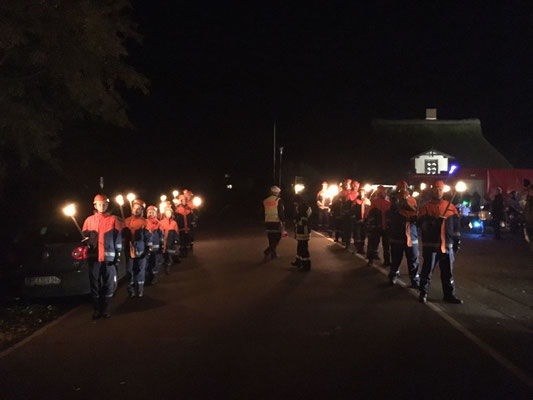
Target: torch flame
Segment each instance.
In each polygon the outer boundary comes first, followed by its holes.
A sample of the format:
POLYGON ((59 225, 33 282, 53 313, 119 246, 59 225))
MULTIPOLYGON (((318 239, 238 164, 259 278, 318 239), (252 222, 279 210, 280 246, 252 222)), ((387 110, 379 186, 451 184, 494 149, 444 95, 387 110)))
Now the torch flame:
POLYGON ((421 190, 425 190, 427 187, 428 186, 424 183, 422 183, 421 182, 420 187, 421 190))
POLYGON ((457 192, 463 192, 467 190, 467 185, 462 181, 460 181, 456 184, 455 188, 457 192))
POLYGON ((363 189, 364 189, 364 191, 368 193, 369 192, 372 190, 372 185, 368 184, 366 184, 363 189))
POLYGON ((160 198, 161 201, 164 202, 167 200, 167 196, 165 195, 161 195, 160 198))
POLYGON ((336 185, 333 185, 329 186, 326 193, 329 198, 332 199, 336 196, 338 195, 339 191, 339 187, 336 185))
POLYGON ((179 192, 178 190, 174 190, 172 193, 172 194, 174 198, 178 197, 179 193, 179 192))
POLYGON ((294 187, 295 193, 297 194, 305 189, 305 186, 302 184, 296 184, 294 187))
POLYGON ((76 213, 75 204, 74 205, 73 203, 68 205, 63 208, 63 212, 66 216, 71 217, 73 217, 75 214, 76 213))
POLYGON ((419 196, 419 192, 415 191, 412 193, 412 197, 416 197, 415 198, 419 196))
POLYGON ((449 185, 444 185, 443 191, 445 192, 443 193, 446 193, 450 191, 451 189, 449 185))
POLYGON ((124 204, 124 199, 122 195, 118 195, 115 197, 115 201, 121 206, 125 205, 124 204))
POLYGON ((134 199, 135 201, 136 195, 133 193, 129 193, 127 196, 127 200, 130 202, 132 202, 134 199))
POLYGON ((197 197, 194 197, 192 201, 194 206, 197 207, 201 206, 202 202, 202 199, 200 197, 196 196, 197 197))

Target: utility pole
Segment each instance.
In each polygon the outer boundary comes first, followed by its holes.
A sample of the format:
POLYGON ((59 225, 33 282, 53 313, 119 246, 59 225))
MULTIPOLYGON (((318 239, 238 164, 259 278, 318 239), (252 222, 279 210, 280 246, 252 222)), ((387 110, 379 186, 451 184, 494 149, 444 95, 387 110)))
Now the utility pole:
POLYGON ((278 185, 281 189, 282 173, 282 163, 283 147, 280 147, 279 150, 279 185, 278 185))
POLYGON ((273 177, 272 181, 273 183, 275 182, 276 174, 276 151, 277 153, 276 144, 276 123, 274 120, 273 131, 273 177))

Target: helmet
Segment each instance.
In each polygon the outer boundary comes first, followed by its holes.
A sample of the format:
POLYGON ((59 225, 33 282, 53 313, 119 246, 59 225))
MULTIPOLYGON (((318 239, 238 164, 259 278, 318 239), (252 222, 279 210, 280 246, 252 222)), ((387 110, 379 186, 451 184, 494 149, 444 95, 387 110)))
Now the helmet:
POLYGON ((444 187, 445 185, 443 181, 441 180, 436 181, 433 185, 435 187, 444 187))
POLYGON ((353 180, 351 184, 353 185, 351 186, 360 186, 360 184, 357 180, 353 180))
POLYGON ((109 202, 109 200, 106 195, 102 194, 98 194, 94 197, 93 204, 97 202, 98 201, 104 201, 109 202))
POLYGON ((179 201, 183 200, 187 200, 187 196, 183 194, 181 195, 179 195, 178 198, 179 201))
POLYGON ((151 205, 147 207, 147 211, 149 211, 153 210, 157 212, 157 207, 156 207, 152 205, 151 205))
POLYGON ((271 186, 270 191, 273 193, 279 194, 281 191, 281 189, 277 186, 271 186))
POLYGON ((403 180, 401 180, 396 183, 396 187, 398 188, 402 187, 402 188, 407 186, 407 182, 403 180))
POLYGON ((328 182, 324 181, 322 182, 322 186, 327 185, 328 185, 328 182))
POLYGON ((135 205, 139 205, 143 208, 144 208, 146 207, 146 203, 140 199, 136 199, 132 201, 132 206, 135 205))

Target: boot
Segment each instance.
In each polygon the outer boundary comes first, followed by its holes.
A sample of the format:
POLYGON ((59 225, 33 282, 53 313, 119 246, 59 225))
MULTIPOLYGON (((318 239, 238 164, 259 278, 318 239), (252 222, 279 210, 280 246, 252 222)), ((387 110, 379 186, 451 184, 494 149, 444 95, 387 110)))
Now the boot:
POLYGON ((426 303, 427 301, 427 294, 423 292, 421 292, 419 296, 419 302, 422 303, 426 303))
POLYGON ((463 304, 463 300, 462 300, 458 298, 454 295, 445 295, 443 299, 444 302, 452 304, 463 304))

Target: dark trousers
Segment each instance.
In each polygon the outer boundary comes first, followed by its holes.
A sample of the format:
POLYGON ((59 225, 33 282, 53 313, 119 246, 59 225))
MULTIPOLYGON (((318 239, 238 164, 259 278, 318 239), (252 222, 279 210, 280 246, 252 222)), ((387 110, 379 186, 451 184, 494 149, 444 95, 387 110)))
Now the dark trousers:
POLYGON ((493 221, 494 235, 495 239, 500 239, 501 237, 501 225, 500 225, 503 220, 504 219, 498 218, 494 218, 493 221))
POLYGON ((93 260, 88 262, 91 293, 93 300, 93 306, 96 311, 106 312, 111 302, 112 297, 116 288, 116 267, 110 262, 100 262, 93 260))
POLYGON ((383 250, 384 264, 390 264, 390 249, 387 232, 384 229, 370 231, 368 235, 367 254, 368 260, 371 261, 379 258, 378 253, 378 248, 381 239, 383 250))
POLYGON ((401 262, 404 254, 407 260, 407 264, 409 276, 412 283, 419 283, 419 277, 418 273, 419 261, 418 262, 419 255, 419 249, 418 244, 413 244, 410 248, 406 244, 398 243, 390 243, 391 255, 391 266, 389 276, 391 278, 395 276, 399 276, 399 271, 401 262))
POLYGON ((146 275, 149 280, 154 280, 152 279, 157 278, 161 266, 163 262, 163 255, 160 251, 155 251, 151 253, 150 254, 148 258, 147 263, 146 275))
POLYGON ((329 210, 327 209, 318 209, 318 226, 319 230, 329 231, 329 210))
POLYGON ((355 247, 357 252, 362 253, 363 253, 364 249, 364 244, 366 236, 366 231, 364 222, 361 220, 355 220, 353 223, 352 229, 355 247))
POLYGON ((343 226, 343 221, 341 217, 338 216, 334 218, 334 225, 335 237, 335 241, 338 241, 341 236, 342 236, 343 226))
POLYGON ((144 290, 145 276, 147 260, 145 256, 141 258, 129 258, 127 262, 128 272, 130 276, 130 280, 127 289, 129 294, 142 294, 144 290))
POLYGON ((270 254, 273 258, 277 256, 276 250, 279 243, 281 239, 281 232, 268 232, 267 234, 269 245, 264 251, 265 255, 266 255, 270 254))
POLYGON ((310 270, 311 266, 311 262, 309 250, 308 245, 309 240, 297 240, 297 248, 296 263, 297 261, 299 267, 303 268, 305 270, 310 270))
POLYGON ((437 262, 439 265, 443 292, 444 296, 450 296, 455 295, 455 286, 453 276, 453 270, 454 254, 453 249, 449 248, 446 249, 446 253, 442 253, 440 249, 428 248, 423 248, 423 263, 420 280, 420 289, 421 293, 427 294, 429 291, 432 275, 437 262))
POLYGON ((353 218, 350 216, 344 216, 342 219, 343 223, 342 228, 342 239, 345 245, 348 247, 351 241, 352 233, 353 218))
POLYGON ((180 253, 184 256, 186 256, 188 252, 188 249, 190 249, 193 242, 192 239, 192 232, 181 231, 179 232, 180 242, 180 253))

